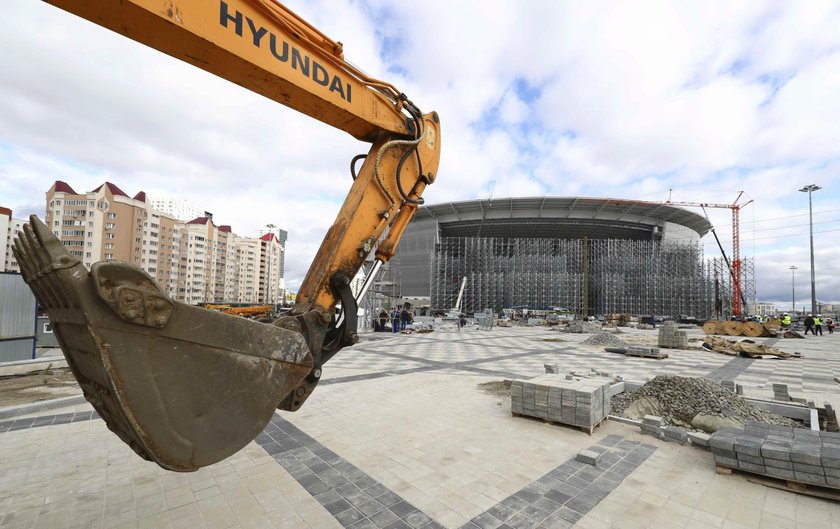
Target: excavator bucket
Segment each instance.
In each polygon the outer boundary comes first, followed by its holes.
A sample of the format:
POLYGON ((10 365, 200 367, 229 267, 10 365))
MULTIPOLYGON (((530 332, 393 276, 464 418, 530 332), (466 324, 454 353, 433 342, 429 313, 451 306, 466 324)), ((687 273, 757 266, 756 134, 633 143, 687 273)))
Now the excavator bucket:
POLYGON ((173 301, 144 271, 129 264, 114 262, 94 264, 90 271, 72 255, 38 218, 33 215, 16 240, 13 249, 25 280, 49 316, 61 348, 86 397, 113 432, 141 456, 173 471, 192 471, 226 458, 253 440, 267 424, 281 400, 295 388, 312 369, 313 360, 303 336, 297 332, 173 301))

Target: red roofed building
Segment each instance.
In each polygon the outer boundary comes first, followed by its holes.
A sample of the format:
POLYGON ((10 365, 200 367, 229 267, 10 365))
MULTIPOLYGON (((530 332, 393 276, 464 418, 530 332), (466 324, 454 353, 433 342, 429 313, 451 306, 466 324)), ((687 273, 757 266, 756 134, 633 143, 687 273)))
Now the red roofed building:
POLYGON ((124 261, 140 267, 153 277, 172 298, 190 304, 207 302, 224 303, 279 303, 282 299, 285 232, 281 231, 282 239, 275 234, 260 238, 249 238, 237 236, 229 225, 216 227, 210 213, 193 217, 188 221, 156 209, 152 204, 159 203, 140 191, 132 198, 113 183, 105 182, 89 193, 77 193, 66 182, 56 181, 46 193, 46 223, 72 254, 80 259, 88 268, 97 261, 124 261))

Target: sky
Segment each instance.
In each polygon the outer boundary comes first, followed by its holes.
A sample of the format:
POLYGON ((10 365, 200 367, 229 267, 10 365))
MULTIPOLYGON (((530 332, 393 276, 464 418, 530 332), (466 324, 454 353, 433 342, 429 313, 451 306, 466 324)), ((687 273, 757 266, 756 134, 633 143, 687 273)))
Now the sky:
MULTIPOLYGON (((819 302, 840 302, 840 52, 840 4, 833 2, 676 2, 438 1, 412 2, 319 0, 285 4, 334 40, 343 42, 346 59, 371 75, 396 85, 425 112, 436 111, 441 115, 442 156, 437 181, 423 194, 428 203, 515 196, 584 196, 666 201, 732 203, 743 190, 741 217, 741 256, 755 258, 758 299, 788 310, 794 284, 797 308, 810 303, 810 273, 808 195, 797 190, 811 183, 823 187, 812 195, 816 290, 819 302)), ((298 286, 350 187, 349 159, 369 148, 345 133, 40 1, 4 0, 0 30, 0 206, 13 208, 15 218, 44 213, 44 194, 56 179, 88 192, 108 180, 129 193, 178 196, 214 214, 216 224, 230 224, 239 235, 254 236, 268 223, 289 230, 285 275, 291 291, 298 286)), ((708 212, 727 253, 731 253, 731 211, 713 208, 708 212)), ((720 256, 710 234, 703 239, 708 257, 720 256)))

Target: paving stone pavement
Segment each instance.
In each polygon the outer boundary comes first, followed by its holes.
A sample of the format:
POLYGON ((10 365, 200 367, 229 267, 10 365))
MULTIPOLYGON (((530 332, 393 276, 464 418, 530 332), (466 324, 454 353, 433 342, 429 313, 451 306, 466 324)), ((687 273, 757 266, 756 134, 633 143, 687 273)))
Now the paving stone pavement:
MULTIPOLYGON (((562 369, 584 370, 592 367, 640 381, 662 373, 705 376, 729 372, 753 394, 772 396, 771 382, 789 382, 791 390, 838 403, 833 373, 840 373, 836 337, 779 341, 775 346, 805 354, 804 360, 737 362, 732 357, 699 351, 668 350, 672 357, 664 360, 629 358, 579 344, 589 335, 562 334, 539 328, 498 328, 492 330, 372 337, 336 356, 326 367, 323 382, 299 412, 277 414, 257 440, 226 461, 186 474, 167 472, 139 458, 110 432, 87 405, 32 414, 0 423, 0 528, 129 528, 341 528, 522 528, 753 527, 840 527, 840 505, 752 484, 740 476, 718 476, 709 452, 647 438, 628 425, 607 421, 591 437, 574 429, 511 416, 507 399, 478 391, 477 383, 513 376, 529 378, 543 373, 543 364, 559 364, 562 369), (574 460, 581 448, 605 451, 599 469, 574 460)), ((656 338, 655 331, 632 331, 619 336, 629 342, 649 346, 656 338)))

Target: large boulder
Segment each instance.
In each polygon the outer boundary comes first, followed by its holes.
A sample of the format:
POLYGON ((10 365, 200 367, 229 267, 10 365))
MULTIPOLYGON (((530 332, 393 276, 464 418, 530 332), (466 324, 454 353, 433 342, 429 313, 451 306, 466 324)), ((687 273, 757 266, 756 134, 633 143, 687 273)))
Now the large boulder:
POLYGON ((715 415, 701 414, 696 415, 691 422, 691 426, 696 429, 704 431, 708 433, 713 433, 722 428, 728 427, 735 428, 744 428, 745 421, 735 417, 723 417, 715 415))
POLYGON ((624 411, 623 416, 633 419, 642 419, 645 415, 662 416, 662 407, 658 400, 648 397, 640 397, 632 402, 624 411))

